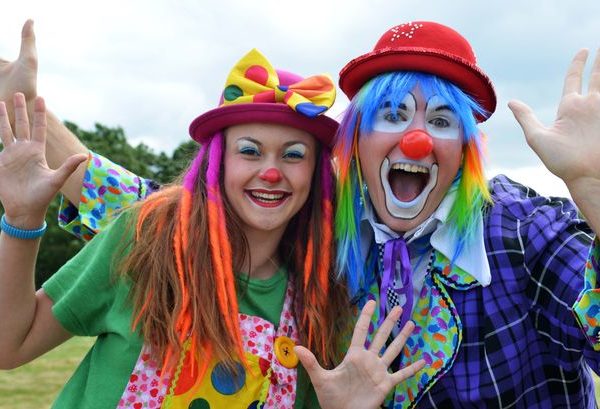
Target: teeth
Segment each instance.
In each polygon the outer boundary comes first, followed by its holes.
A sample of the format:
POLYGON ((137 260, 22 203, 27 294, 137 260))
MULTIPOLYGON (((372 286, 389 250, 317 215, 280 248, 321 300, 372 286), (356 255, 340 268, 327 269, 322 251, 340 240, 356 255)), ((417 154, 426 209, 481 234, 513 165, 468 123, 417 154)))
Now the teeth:
POLYGON ((396 170, 402 170, 407 172, 416 173, 429 173, 429 171, 426 167, 419 165, 404 163, 394 163, 391 168, 391 169, 396 170))
POLYGON ((263 200, 271 200, 273 201, 282 199, 284 195, 282 194, 277 194, 257 192, 251 192, 252 196, 263 200))

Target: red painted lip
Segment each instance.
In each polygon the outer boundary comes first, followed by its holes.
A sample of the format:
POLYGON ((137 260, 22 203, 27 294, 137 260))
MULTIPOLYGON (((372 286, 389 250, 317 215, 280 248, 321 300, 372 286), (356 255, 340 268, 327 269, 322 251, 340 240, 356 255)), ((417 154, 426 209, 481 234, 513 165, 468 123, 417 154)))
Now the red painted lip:
POLYGON ((283 204, 292 194, 289 192, 278 190, 252 189, 246 189, 245 192, 246 196, 254 203, 262 207, 269 208, 274 208, 279 206, 283 204), (276 195, 281 197, 278 199, 274 199, 261 198, 257 196, 253 195, 253 193, 257 194, 276 195))

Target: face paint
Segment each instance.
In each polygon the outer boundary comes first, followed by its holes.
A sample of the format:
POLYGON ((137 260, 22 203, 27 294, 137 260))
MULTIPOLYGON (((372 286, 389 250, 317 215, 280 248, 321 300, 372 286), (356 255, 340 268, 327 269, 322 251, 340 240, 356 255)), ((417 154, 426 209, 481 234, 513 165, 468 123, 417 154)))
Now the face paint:
POLYGON ((407 93, 403 100, 395 111, 392 110, 392 105, 390 102, 386 102, 382 108, 378 110, 373 126, 374 131, 385 132, 403 132, 410 124, 414 118, 416 107, 416 102, 414 97, 411 93, 407 93))
POLYGON ((288 158, 303 159, 306 153, 306 148, 305 144, 297 143, 287 147, 284 152, 284 157, 288 158))
POLYGON ((275 183, 279 182, 282 178, 281 172, 277 169, 275 168, 270 168, 262 172, 259 176, 259 178, 269 183, 275 183))
POLYGON ((437 95, 435 95, 428 101, 425 115, 426 117, 426 130, 433 137, 441 139, 458 139, 461 135, 460 123, 456 115, 443 98, 437 95))
POLYGON ((381 179, 385 193, 386 207, 390 214, 396 218, 405 219, 411 219, 417 216, 422 210, 430 193, 437 183, 438 166, 434 163, 430 169, 421 165, 411 164, 407 162, 400 162, 390 165, 389 159, 387 157, 382 164, 380 174, 381 179), (408 189, 406 187, 401 190, 397 188, 393 189, 388 176, 391 171, 406 171, 414 173, 419 173, 423 174, 423 179, 429 173, 428 182, 419 194, 415 197, 411 199, 415 194, 416 188, 408 189), (397 194, 404 191, 403 195, 397 194))
POLYGON ((224 175, 224 192, 234 211, 240 220, 243 231, 284 231, 290 221, 304 205, 310 193, 317 155, 317 141, 309 133, 299 129, 277 124, 250 123, 231 126, 225 130, 224 175))
POLYGON ((405 133, 403 136, 399 145, 401 150, 408 158, 416 160, 422 159, 430 154, 433 148, 433 141, 430 135, 423 131, 417 129, 405 133))
POLYGON ((359 138, 359 154, 364 178, 367 184, 370 198, 380 220, 395 231, 404 232, 418 226, 434 212, 450 187, 459 169, 462 155, 462 129, 457 118, 444 100, 435 94, 427 101, 417 86, 404 99, 396 116, 399 120, 395 120, 388 103, 378 111, 373 131, 359 138), (407 149, 414 154, 408 155, 401 148, 404 137, 414 135, 415 133, 428 135, 433 145, 416 153, 414 149, 407 149))

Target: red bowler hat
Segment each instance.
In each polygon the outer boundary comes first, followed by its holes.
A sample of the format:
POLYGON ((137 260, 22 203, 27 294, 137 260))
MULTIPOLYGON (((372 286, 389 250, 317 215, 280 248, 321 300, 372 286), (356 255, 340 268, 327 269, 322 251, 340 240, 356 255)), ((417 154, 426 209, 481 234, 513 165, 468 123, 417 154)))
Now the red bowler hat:
POLYGON ((484 122, 496 109, 496 95, 490 79, 477 65, 474 51, 466 39, 456 31, 439 23, 423 21, 417 21, 398 25, 388 30, 379 40, 372 51, 350 61, 340 72, 339 86, 350 100, 368 80, 382 73, 394 71, 417 71, 435 75, 452 82, 477 101, 486 112, 477 119, 484 122))
POLYGON ((253 49, 234 66, 227 79, 221 98, 219 107, 206 112, 194 119, 189 128, 190 136, 198 142, 202 142, 216 133, 230 126, 249 123, 271 123, 284 125, 304 130, 311 134, 326 146, 331 146, 338 124, 334 119, 323 115, 332 105, 335 99, 335 85, 328 75, 320 75, 304 78, 296 74, 281 70, 276 70, 258 50, 253 49))

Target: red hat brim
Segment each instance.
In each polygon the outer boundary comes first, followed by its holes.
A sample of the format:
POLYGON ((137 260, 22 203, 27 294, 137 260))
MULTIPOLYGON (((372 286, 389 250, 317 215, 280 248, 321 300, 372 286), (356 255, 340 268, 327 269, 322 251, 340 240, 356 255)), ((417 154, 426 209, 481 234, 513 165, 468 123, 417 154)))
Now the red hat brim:
POLYGON ((335 133, 339 125, 337 121, 329 117, 322 115, 311 118, 298 113, 288 106, 283 104, 263 103, 250 103, 246 104, 235 104, 219 107, 204 113, 193 120, 189 128, 190 136, 199 143, 219 132, 230 126, 249 123, 271 123, 284 125, 303 130, 311 134, 326 146, 331 147, 335 133))
POLYGON ((482 122, 489 118, 495 110, 497 102, 493 86, 489 78, 476 66, 457 56, 430 49, 405 47, 390 49, 380 49, 363 55, 349 62, 340 72, 339 86, 351 100, 366 82, 378 75, 386 72, 401 71, 415 71, 429 73, 445 79, 453 83, 478 102, 486 112, 478 117, 478 121, 482 122))

